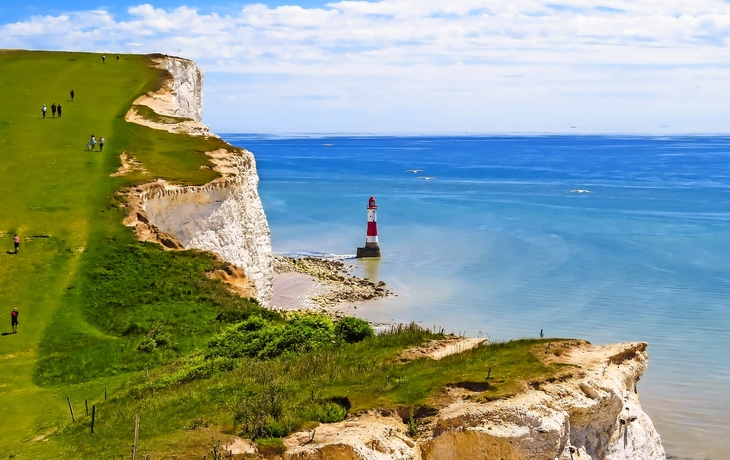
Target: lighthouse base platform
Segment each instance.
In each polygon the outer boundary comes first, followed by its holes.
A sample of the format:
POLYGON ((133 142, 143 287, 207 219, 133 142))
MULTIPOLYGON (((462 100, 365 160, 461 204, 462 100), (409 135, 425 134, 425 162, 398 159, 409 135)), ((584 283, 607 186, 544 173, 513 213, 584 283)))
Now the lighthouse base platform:
POLYGON ((358 247, 357 250, 356 258, 381 258, 381 252, 380 247, 378 243, 366 243, 365 247, 358 247))

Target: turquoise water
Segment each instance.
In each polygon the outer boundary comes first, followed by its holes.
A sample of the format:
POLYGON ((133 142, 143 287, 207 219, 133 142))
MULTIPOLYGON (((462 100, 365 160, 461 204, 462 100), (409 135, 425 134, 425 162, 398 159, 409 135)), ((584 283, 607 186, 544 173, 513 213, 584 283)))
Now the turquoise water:
POLYGON ((722 137, 283 137, 229 134, 225 140, 255 152, 261 180, 260 192, 271 228, 274 251, 285 253, 315 253, 353 255, 357 246, 365 243, 367 197, 377 196, 382 261, 369 263, 354 261, 366 275, 386 281, 399 296, 359 306, 357 314, 376 321, 416 321, 475 336, 481 333, 495 340, 537 336, 542 328, 549 337, 579 337, 595 343, 642 340, 649 342, 650 366, 639 386, 643 406, 654 421, 669 455, 689 459, 730 459, 730 313, 730 138, 722 137))

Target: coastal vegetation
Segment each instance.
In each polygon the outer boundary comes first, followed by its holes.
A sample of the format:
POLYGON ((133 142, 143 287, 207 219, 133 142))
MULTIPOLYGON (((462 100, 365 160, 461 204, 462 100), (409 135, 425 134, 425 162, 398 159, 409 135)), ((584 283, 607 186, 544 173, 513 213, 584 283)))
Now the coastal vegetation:
POLYGON ((20 254, 2 254, 0 304, 8 312, 15 307, 21 312, 19 333, 0 337, 0 360, 5 380, 0 388, 1 426, 0 455, 28 458, 105 458, 128 454, 134 431, 135 410, 142 412, 140 451, 153 457, 202 458, 217 441, 239 435, 250 438, 274 452, 280 447, 280 438, 296 430, 343 420, 347 414, 370 409, 402 409, 415 435, 419 416, 434 409, 445 389, 453 386, 474 389, 474 399, 487 400, 507 397, 565 370, 557 364, 546 364, 540 357, 545 341, 519 341, 492 344, 435 361, 430 359, 400 360, 401 351, 443 338, 443 333, 410 325, 375 334, 366 322, 347 318, 335 324, 326 316, 297 314, 282 316, 232 292, 221 282, 205 275, 226 265, 210 254, 198 251, 166 251, 156 244, 139 242, 122 222, 125 213, 123 189, 159 177, 178 184, 204 184, 217 177, 204 153, 222 147, 219 139, 168 133, 125 122, 124 115, 139 95, 157 89, 168 73, 153 66, 153 56, 123 55, 119 62, 102 63, 99 54, 83 53, 0 51, 6 95, 0 117, 0 189, 4 198, 0 220, 0 239, 10 252, 16 232, 21 238, 20 254), (123 152, 139 161, 145 168, 113 178, 123 152), (92 134, 108 139, 104 152, 85 150, 86 142, 92 134), (63 117, 40 117, 42 104, 62 103, 63 117))

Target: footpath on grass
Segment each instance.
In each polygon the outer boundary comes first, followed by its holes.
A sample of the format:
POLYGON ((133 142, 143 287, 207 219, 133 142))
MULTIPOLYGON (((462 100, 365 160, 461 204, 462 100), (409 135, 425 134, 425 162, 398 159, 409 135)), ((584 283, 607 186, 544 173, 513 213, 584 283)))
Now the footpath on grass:
MULTIPOLYGON (((56 353, 56 360, 38 361, 42 355, 52 355, 57 344, 79 345, 90 339, 109 342, 117 340, 88 323, 77 294, 84 258, 94 238, 122 238, 125 234, 118 213, 110 210, 109 201, 119 187, 141 178, 114 178, 109 176, 119 165, 119 155, 125 150, 134 150, 147 161, 148 169, 161 171, 169 161, 169 151, 155 147, 164 143, 167 149, 183 151, 175 160, 186 171, 195 171, 207 161, 181 144, 201 141, 171 140, 171 136, 124 122, 124 115, 136 97, 157 87, 165 73, 153 67, 150 56, 121 55, 118 62, 109 58, 103 64, 101 54, 0 50, 0 66, 2 70, 3 101, 0 113, 0 210, 0 311, 4 317, 0 330, 0 360, 3 377, 0 387, 0 433, 0 454, 14 454, 18 445, 56 430, 70 419, 66 398, 80 399, 102 397, 105 386, 117 385, 122 380, 114 375, 86 384, 54 386, 53 381, 74 380, 73 376, 59 374, 52 367, 66 358, 56 353), (87 143, 92 136, 106 139, 104 151, 87 151, 87 143), (10 313, 14 307, 19 311, 18 334, 11 334, 10 313), (12 254, 14 234, 20 237, 19 254, 12 254), (62 106, 62 116, 52 116, 51 105, 62 106), (50 373, 51 379, 37 378, 46 371, 50 373), (44 104, 48 109, 44 118, 41 110, 44 104)), ((204 183, 213 175, 207 170, 197 176, 188 172, 185 181, 204 183)))

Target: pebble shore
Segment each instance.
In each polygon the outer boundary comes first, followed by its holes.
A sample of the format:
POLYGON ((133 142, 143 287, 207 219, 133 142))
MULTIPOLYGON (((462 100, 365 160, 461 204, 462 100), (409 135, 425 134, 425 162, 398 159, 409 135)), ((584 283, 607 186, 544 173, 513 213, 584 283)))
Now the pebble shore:
POLYGON ((371 300, 393 295, 392 291, 388 289, 383 281, 375 282, 368 279, 350 275, 350 271, 354 268, 339 260, 326 259, 313 257, 293 258, 282 256, 274 256, 274 272, 279 273, 300 273, 311 277, 325 288, 325 292, 303 300, 303 304, 311 303, 338 316, 330 310, 339 304, 371 300))

